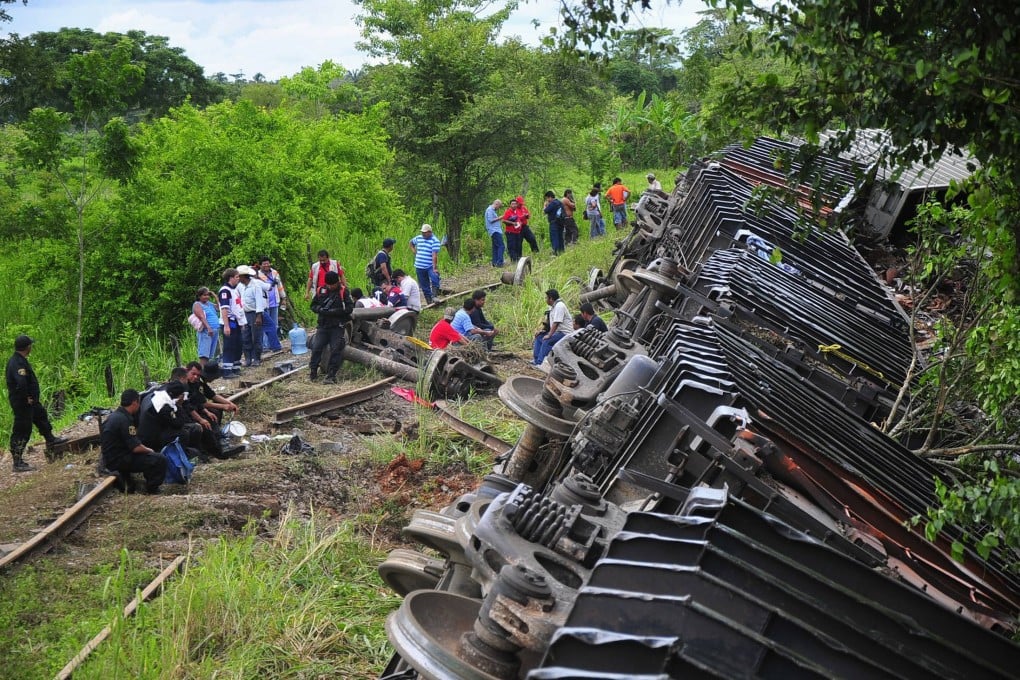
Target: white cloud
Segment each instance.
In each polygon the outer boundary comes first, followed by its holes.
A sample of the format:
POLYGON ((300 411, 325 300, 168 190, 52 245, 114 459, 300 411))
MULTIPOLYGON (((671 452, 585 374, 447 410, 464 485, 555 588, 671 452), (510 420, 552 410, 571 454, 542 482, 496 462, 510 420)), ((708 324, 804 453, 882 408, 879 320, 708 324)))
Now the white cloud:
MULTIPOLYGON (((369 62, 369 58, 354 47, 361 33, 353 18, 361 11, 349 0, 222 0, 218 1, 128 0, 77 0, 61 2, 30 0, 27 6, 11 5, 8 11, 14 19, 3 30, 26 36, 37 31, 55 31, 63 27, 90 28, 99 32, 123 32, 134 29, 169 38, 171 45, 182 48, 188 57, 203 67, 207 76, 216 73, 244 73, 249 79, 257 72, 272 80, 297 73, 303 66, 315 66, 329 59, 352 71, 369 62)), ((533 0, 523 3, 504 28, 504 35, 518 35, 527 44, 536 44, 552 25, 558 24, 558 2, 533 0), (531 25, 533 18, 543 22, 539 29, 531 25)), ((668 4, 662 0, 660 9, 638 14, 634 25, 660 25, 680 30, 697 22, 695 12, 705 7, 699 0, 668 4)))

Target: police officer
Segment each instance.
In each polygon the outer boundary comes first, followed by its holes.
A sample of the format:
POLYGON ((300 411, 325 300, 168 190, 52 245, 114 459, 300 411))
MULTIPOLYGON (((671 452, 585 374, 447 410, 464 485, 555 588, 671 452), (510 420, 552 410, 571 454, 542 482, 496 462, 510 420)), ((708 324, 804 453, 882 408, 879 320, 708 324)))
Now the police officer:
POLYGON ((350 320, 354 307, 352 298, 336 272, 328 272, 325 277, 325 285, 319 288, 310 308, 318 315, 316 333, 313 339, 310 363, 310 380, 315 381, 318 376, 318 370, 324 349, 329 346, 330 353, 325 383, 337 383, 337 377, 342 361, 342 354, 346 342, 344 325, 350 320))
POLYGON ((54 436, 46 408, 40 402, 40 388, 35 374, 28 360, 28 356, 32 351, 33 339, 26 335, 19 335, 14 342, 14 353, 7 362, 6 371, 6 380, 10 404, 14 417, 10 445, 13 461, 13 471, 17 473, 35 469, 23 461, 23 456, 32 432, 33 424, 43 436, 48 449, 67 442, 66 438, 54 436))
POLYGON ((101 431, 101 448, 102 462, 106 469, 123 474, 126 490, 131 491, 132 485, 130 477, 131 473, 140 472, 144 475, 147 493, 153 494, 157 493, 166 476, 167 462, 163 455, 142 443, 138 435, 136 417, 140 408, 140 396, 137 390, 127 389, 121 394, 120 407, 109 416, 103 424, 101 431))

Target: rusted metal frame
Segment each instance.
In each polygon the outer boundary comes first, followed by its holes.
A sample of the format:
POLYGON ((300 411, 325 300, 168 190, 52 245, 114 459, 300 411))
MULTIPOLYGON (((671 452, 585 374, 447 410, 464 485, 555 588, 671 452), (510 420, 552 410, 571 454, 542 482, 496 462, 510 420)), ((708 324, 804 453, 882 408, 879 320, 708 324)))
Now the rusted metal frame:
POLYGON ((436 412, 439 418, 449 425, 457 432, 479 443, 498 454, 503 454, 511 449, 512 445, 464 421, 454 414, 445 400, 437 400, 434 402, 436 412))
MULTIPOLYGON (((137 596, 123 609, 123 617, 127 618, 133 615, 141 603, 150 599, 168 578, 180 569, 187 558, 182 554, 176 558, 137 596)), ((56 676, 56 680, 66 680, 71 677, 76 668, 104 641, 108 638, 112 631, 112 624, 106 626, 82 648, 79 652, 56 676)))
POLYGON ((301 404, 277 411, 274 415, 273 425, 283 424, 297 418, 317 415, 358 403, 368 400, 386 391, 396 379, 391 376, 370 385, 337 395, 301 404))
POLYGON ((0 570, 35 553, 48 551, 61 539, 69 534, 83 522, 95 508, 96 503, 113 488, 116 482, 116 476, 107 476, 98 485, 44 529, 10 553, 0 559, 0 570))
POLYGON ((53 456, 58 456, 68 452, 81 452, 91 447, 99 445, 101 438, 101 433, 88 435, 72 439, 68 441, 50 448, 47 453, 53 456))

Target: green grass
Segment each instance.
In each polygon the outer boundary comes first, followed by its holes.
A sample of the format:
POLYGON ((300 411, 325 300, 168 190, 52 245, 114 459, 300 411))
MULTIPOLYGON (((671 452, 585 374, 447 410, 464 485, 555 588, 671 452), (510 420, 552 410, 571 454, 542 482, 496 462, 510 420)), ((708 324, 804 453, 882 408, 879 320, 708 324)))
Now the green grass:
POLYGON ((252 529, 240 538, 220 539, 210 544, 199 559, 192 558, 185 576, 171 583, 162 597, 141 608, 135 618, 117 621, 113 634, 75 674, 75 678, 255 678, 376 677, 390 654, 383 627, 384 617, 400 603, 374 572, 384 555, 370 549, 352 525, 323 526, 315 515, 306 521, 290 514, 282 519, 275 537, 262 541, 252 529))

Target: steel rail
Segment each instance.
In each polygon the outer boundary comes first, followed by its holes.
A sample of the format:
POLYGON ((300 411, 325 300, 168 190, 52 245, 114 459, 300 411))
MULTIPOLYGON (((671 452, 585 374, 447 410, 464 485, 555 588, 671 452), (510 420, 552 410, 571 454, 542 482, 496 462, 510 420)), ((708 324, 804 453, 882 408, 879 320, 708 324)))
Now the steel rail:
POLYGON ((277 411, 274 415, 272 425, 284 424, 298 418, 321 414, 370 399, 386 391, 397 378, 390 376, 373 384, 334 396, 300 404, 277 411))
POLYGON ((98 485, 44 529, 9 553, 0 559, 0 570, 5 568, 23 559, 36 552, 45 552, 55 546, 58 540, 68 535, 83 522, 94 509, 97 501, 115 487, 116 477, 109 476, 101 480, 98 485))
POLYGON ((498 438, 493 435, 462 420, 449 409, 448 403, 444 400, 436 400, 435 405, 435 410, 439 418, 449 425, 457 432, 479 443, 498 454, 503 454, 510 450, 513 445, 498 438))
MULTIPOLYGON (((186 556, 182 555, 176 558, 125 607, 123 611, 123 617, 127 618, 133 615, 141 603, 150 599, 168 578, 178 571, 186 560, 186 556)), ((74 658, 55 676, 57 680, 66 680, 71 677, 76 668, 110 635, 114 624, 106 626, 82 648, 74 658)))
POLYGON ((227 400, 233 402, 256 390, 275 382, 294 375, 301 371, 305 367, 301 366, 291 371, 280 374, 262 382, 258 383, 226 397, 227 400))

